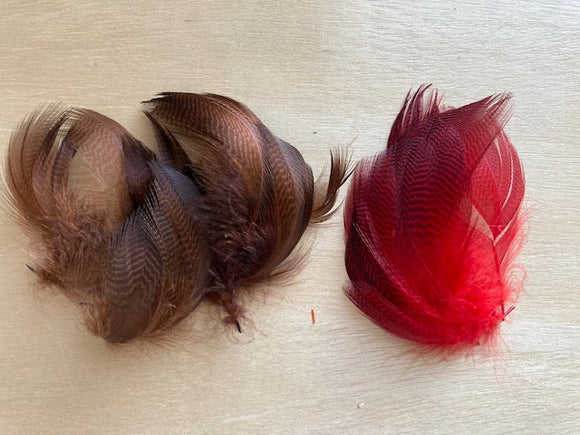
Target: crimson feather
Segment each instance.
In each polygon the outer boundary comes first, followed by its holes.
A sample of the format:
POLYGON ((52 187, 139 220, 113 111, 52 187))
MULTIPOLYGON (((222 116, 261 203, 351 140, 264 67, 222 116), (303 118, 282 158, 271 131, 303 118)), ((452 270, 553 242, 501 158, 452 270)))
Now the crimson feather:
POLYGON ((524 175, 517 153, 503 130, 510 113, 510 94, 501 94, 455 109, 444 107, 436 91, 429 92, 429 86, 423 86, 413 94, 409 94, 393 125, 385 151, 374 157, 360 162, 355 172, 345 208, 346 251, 345 262, 351 282, 345 292, 356 306, 380 326, 401 337, 422 343, 442 346, 473 345, 491 340, 495 335, 499 324, 513 307, 505 309, 517 299, 518 282, 513 273, 513 262, 523 243, 522 222, 522 203, 524 196, 524 175))

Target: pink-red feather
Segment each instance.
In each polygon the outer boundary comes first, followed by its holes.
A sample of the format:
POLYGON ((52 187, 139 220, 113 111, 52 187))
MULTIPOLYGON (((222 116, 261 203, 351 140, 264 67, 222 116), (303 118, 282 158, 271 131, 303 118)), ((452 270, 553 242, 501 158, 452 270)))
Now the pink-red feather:
POLYGON ((349 298, 378 325, 404 338, 427 344, 446 346, 477 344, 491 339, 517 297, 518 286, 511 273, 514 258, 522 244, 522 202, 524 195, 524 177, 518 155, 503 130, 510 113, 510 94, 496 95, 456 109, 444 108, 436 91, 431 92, 424 85, 415 94, 409 94, 391 130, 386 150, 373 158, 362 161, 355 171, 345 210, 346 249, 345 262, 351 282, 345 291, 349 298))

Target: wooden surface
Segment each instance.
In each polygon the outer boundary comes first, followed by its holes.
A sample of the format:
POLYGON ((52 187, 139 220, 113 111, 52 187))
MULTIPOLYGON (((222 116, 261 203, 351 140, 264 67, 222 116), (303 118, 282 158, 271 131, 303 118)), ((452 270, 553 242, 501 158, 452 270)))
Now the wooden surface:
POLYGON ((3 0, 0 4, 0 145, 3 158, 12 129, 35 107, 54 100, 95 109, 119 121, 150 145, 154 138, 138 103, 165 90, 223 93, 247 104, 274 132, 297 147, 317 172, 327 164, 329 147, 351 144, 355 159, 380 151, 407 90, 432 81, 455 106, 507 89, 515 94, 515 110, 507 131, 519 151, 527 176, 527 204, 533 208, 528 243, 520 257, 528 272, 524 294, 502 329, 503 344, 495 356, 479 348, 473 356, 442 359, 436 355, 419 355, 414 346, 379 329, 357 311, 341 292, 346 279, 343 263, 343 233, 340 213, 330 224, 310 233, 310 261, 289 285, 258 289, 250 309, 256 330, 240 335, 222 331, 217 313, 202 309, 193 315, 193 332, 171 340, 166 346, 133 346, 114 350, 84 330, 75 307, 52 292, 34 290, 26 264, 25 239, 4 213, 0 220, 0 433, 425 433, 580 433, 580 254, 580 6, 579 2, 395 1, 113 2, 46 1, 24 2, 3 0), (310 310, 315 309, 316 325, 311 324, 310 310))

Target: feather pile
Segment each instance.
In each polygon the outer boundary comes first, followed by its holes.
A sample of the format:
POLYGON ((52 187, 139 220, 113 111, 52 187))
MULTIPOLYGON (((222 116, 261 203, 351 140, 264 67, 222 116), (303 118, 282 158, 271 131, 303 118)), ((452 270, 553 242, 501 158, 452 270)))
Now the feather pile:
POLYGON ((31 240, 31 268, 41 284, 55 286, 82 308, 87 326, 95 334, 111 342, 124 342, 139 337, 156 337, 178 324, 205 299, 220 305, 226 312, 225 321, 241 330, 240 321, 244 316, 239 294, 245 288, 292 269, 291 254, 309 223, 324 221, 332 215, 338 189, 346 181, 348 161, 342 152, 331 152, 332 163, 329 180, 314 182, 311 168, 295 148, 273 135, 247 107, 226 97, 207 94, 166 93, 149 102, 150 112, 146 112, 155 129, 159 153, 153 153, 116 122, 91 110, 64 108, 54 105, 33 114, 22 123, 11 138, 5 170, 9 204, 14 216, 31 240))
POLYGON ((345 207, 346 250, 345 261, 351 282, 345 292, 355 305, 381 327, 403 338, 436 346, 468 346, 490 341, 494 337, 500 323, 513 308, 519 284, 512 273, 514 259, 523 244, 521 207, 524 195, 524 177, 518 155, 503 130, 510 113, 510 95, 496 95, 456 109, 444 107, 436 91, 428 92, 429 86, 423 86, 413 94, 409 94, 392 127, 386 150, 373 158, 361 162, 355 171, 345 207))

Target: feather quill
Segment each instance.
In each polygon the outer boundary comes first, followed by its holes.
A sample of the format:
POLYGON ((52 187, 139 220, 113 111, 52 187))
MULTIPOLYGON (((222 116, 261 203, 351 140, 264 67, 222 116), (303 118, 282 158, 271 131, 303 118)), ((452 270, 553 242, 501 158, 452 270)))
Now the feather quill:
POLYGON ((409 94, 392 127, 386 150, 373 158, 362 161, 355 171, 345 206, 346 266, 351 282, 345 292, 356 306, 381 327, 404 338, 426 344, 444 346, 473 345, 492 340, 500 323, 513 307, 505 309, 517 299, 517 285, 512 275, 513 261, 523 243, 521 207, 524 195, 523 171, 517 153, 503 130, 510 113, 510 94, 496 95, 456 109, 444 107, 436 91, 428 92, 429 86, 423 86, 413 94, 409 94))

